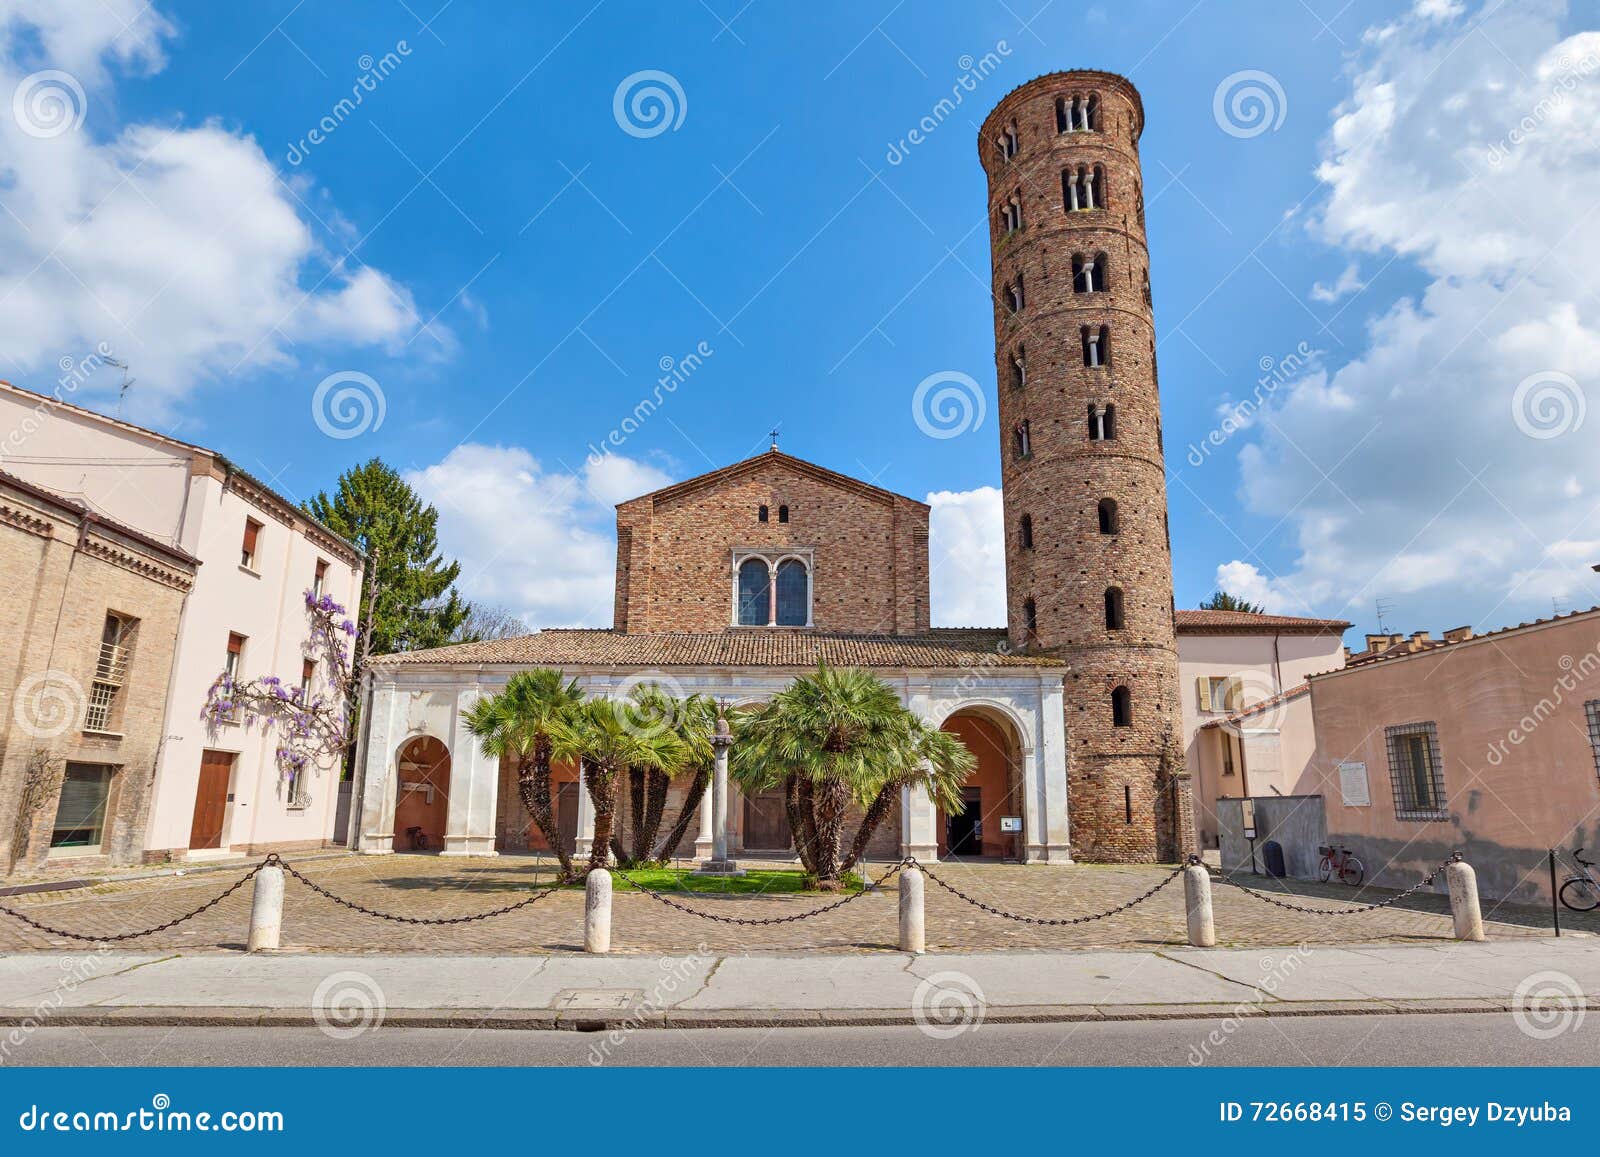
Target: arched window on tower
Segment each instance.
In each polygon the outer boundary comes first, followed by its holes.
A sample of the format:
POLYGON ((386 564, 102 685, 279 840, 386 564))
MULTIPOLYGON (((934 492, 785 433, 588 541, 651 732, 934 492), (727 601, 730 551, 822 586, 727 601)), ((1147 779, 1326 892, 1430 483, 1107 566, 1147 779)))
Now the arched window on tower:
POLYGON ((758 507, 758 522, 765 523, 769 521, 769 510, 767 506, 763 504, 758 507))
POLYGON ((738 574, 738 623, 742 626, 766 626, 769 622, 771 596, 769 567, 765 559, 752 558, 744 561, 740 566, 738 574))
POLYGON ((1144 304, 1148 308, 1152 307, 1152 297, 1148 269, 1145 269, 1142 274, 1142 295, 1144 304))
POLYGON ((1091 94, 1082 103, 1081 114, 1082 118, 1080 128, 1084 131, 1099 131, 1101 126, 1100 115, 1100 104, 1097 96, 1091 94))
POLYGON ((1021 194, 1020 190, 1013 193, 1001 207, 1001 225, 1007 235, 1020 229, 1023 223, 1021 194))
POLYGON ((1105 624, 1107 630, 1121 630, 1125 628, 1124 594, 1120 587, 1110 587, 1105 591, 1104 598, 1105 624))
POLYGON ((1131 727, 1133 723, 1133 718, 1130 689, 1126 686, 1119 686, 1113 689, 1111 697, 1112 719, 1114 726, 1121 727, 1131 727))
POLYGON ((1088 409, 1088 436, 1091 441, 1107 441, 1116 439, 1115 410, 1114 403, 1100 406, 1090 403, 1088 409))
POLYGON ((1032 643, 1037 636, 1038 628, 1036 605, 1033 599, 1029 598, 1023 602, 1023 623, 1025 635, 1025 643, 1032 643))
POLYGON ((1073 289, 1075 293, 1103 292, 1106 288, 1106 260, 1104 255, 1087 256, 1080 254, 1073 254, 1072 261, 1073 289))
POLYGON ((1017 423, 1014 429, 1014 443, 1015 453, 1018 458, 1028 458, 1031 454, 1031 437, 1029 420, 1023 419, 1017 423))
POLYGON ((778 565, 776 575, 776 625, 802 627, 809 625, 810 597, 810 582, 806 564, 793 558, 785 560, 778 565))
POLYGON ((1102 209, 1106 207, 1103 166, 1080 165, 1062 171, 1064 208, 1069 212, 1102 209))
POLYGON ((1025 514, 1020 517, 1019 528, 1019 544, 1022 549, 1032 549, 1034 545, 1032 515, 1025 514))
POLYGON ((1103 368, 1109 365, 1109 326, 1084 326, 1080 330, 1084 366, 1090 368, 1103 368))
POLYGON ((1012 371, 1011 380, 1013 388, 1020 389, 1026 386, 1026 374, 1025 347, 1019 345, 1012 357, 1012 371))
POLYGON ((789 508, 785 505, 780 505, 778 509, 778 519, 779 523, 789 523, 789 508))
POLYGON ((1006 298, 1009 311, 1013 314, 1020 313, 1024 306, 1025 302, 1023 274, 1019 272, 1014 280, 1006 288, 1006 298))
POLYGON ((1016 124, 1012 122, 1005 127, 997 139, 997 144, 1000 156, 1003 161, 1008 161, 1016 155, 1019 141, 1016 124))
POLYGON ((1111 498, 1103 498, 1098 505, 1098 521, 1100 533, 1104 535, 1113 535, 1119 533, 1119 514, 1117 501, 1111 498))

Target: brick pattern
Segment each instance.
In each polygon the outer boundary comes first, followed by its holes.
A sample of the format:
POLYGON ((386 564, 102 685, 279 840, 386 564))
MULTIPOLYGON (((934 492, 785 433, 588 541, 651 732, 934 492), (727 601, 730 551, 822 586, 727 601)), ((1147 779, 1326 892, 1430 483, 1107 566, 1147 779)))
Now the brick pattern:
POLYGON ((1170 554, 1155 346, 1137 141, 1144 118, 1137 92, 1125 79, 1107 73, 1073 72, 1042 76, 1007 95, 986 120, 978 141, 989 190, 1010 631, 1014 644, 1064 658, 1073 669, 1064 689, 1073 854, 1090 860, 1149 861, 1187 851, 1180 779, 1171 753, 1180 725, 1170 554), (1092 210, 1067 211, 1062 172, 1082 166, 1103 173, 1092 210), (1057 98, 1094 96, 1098 122, 1092 131, 1058 132, 1057 98), (1106 279, 1104 292, 1074 292, 1074 258, 1094 258, 1106 279), (1099 367, 1085 366, 1083 328, 1109 331, 1109 355, 1099 367), (1115 438, 1091 440, 1089 407, 1115 407, 1115 438), (1114 726, 1110 695, 1119 685, 1130 688, 1132 725, 1114 726), (1114 536, 1100 533, 1097 507, 1103 497, 1117 501, 1119 528, 1114 536), (1123 592, 1124 626, 1108 629, 1104 596, 1114 586, 1123 592), (1023 201, 1022 228, 1007 233, 1002 208, 1016 194, 1023 201), (1006 159, 994 142, 1013 123, 1020 147, 1006 159), (1024 307, 1013 312, 1005 291, 1022 278, 1024 307), (1027 422, 1028 456, 1018 454, 1016 429, 1027 422), (1032 519, 1033 545, 1024 546, 1020 530, 1023 515, 1032 519), (1025 382, 1016 385, 1014 359, 1020 351, 1026 366, 1025 382), (1031 601, 1037 629, 1028 631, 1025 607, 1031 601))
POLYGON ((12 659, 0 672, 0 873, 79 868, 140 863, 150 800, 149 789, 162 734, 166 693, 182 604, 195 573, 194 562, 102 520, 94 520, 76 503, 0 478, 0 586, 11 594, 0 602, 0 635, 12 642, 12 659), (101 850, 69 858, 48 855, 65 763, 109 764, 114 770, 107 801, 101 850), (116 734, 84 732, 84 704, 94 679, 107 612, 139 620, 128 669, 107 726, 116 734), (22 726, 34 716, 27 691, 47 678, 61 716, 36 716, 46 726, 22 726), (22 801, 43 767, 56 784, 26 816, 22 801))
POLYGON ((633 633, 723 631, 732 624, 732 554, 735 548, 813 551, 813 624, 818 630, 872 634, 913 634, 929 628, 928 506, 856 481, 775 451, 618 506, 618 540, 616 629, 633 633), (788 506, 789 522, 779 522, 779 506, 788 506), (768 522, 757 519, 762 505, 769 509, 768 522))

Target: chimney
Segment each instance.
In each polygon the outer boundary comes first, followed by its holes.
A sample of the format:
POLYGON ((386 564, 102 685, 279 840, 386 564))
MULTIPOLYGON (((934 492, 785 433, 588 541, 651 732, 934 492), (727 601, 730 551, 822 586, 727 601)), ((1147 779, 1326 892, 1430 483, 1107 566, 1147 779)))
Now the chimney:
POLYGON ((1425 630, 1420 630, 1412 633, 1409 640, 1408 649, 1412 651, 1416 651, 1424 649, 1432 640, 1429 632, 1425 630))
POLYGON ((1375 654, 1383 653, 1387 650, 1391 642, 1391 637, 1385 634, 1367 634, 1365 637, 1367 645, 1367 650, 1375 654))
POLYGON ((1463 626, 1444 631, 1443 638, 1446 643, 1457 643, 1471 639, 1474 635, 1473 629, 1469 626, 1463 626))

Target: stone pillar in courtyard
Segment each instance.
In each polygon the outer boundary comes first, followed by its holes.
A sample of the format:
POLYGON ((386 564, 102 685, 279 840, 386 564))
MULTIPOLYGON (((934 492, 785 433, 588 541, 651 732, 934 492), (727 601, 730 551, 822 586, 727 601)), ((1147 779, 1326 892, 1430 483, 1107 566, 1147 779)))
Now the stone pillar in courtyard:
POLYGON ((733 742, 730 729, 725 716, 723 705, 719 704, 716 728, 712 741, 714 753, 714 767, 711 787, 712 857, 703 861, 695 874, 709 876, 740 876, 744 874, 729 854, 728 811, 728 768, 729 752, 733 742))

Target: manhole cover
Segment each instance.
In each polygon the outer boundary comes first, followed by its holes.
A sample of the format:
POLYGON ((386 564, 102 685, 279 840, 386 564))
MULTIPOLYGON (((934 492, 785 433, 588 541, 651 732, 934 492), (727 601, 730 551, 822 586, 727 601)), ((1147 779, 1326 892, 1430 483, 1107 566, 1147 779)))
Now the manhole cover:
POLYGON ((556 996, 555 1007, 559 1009, 584 1010, 623 1010, 643 1000, 643 989, 613 988, 564 989, 556 996))

